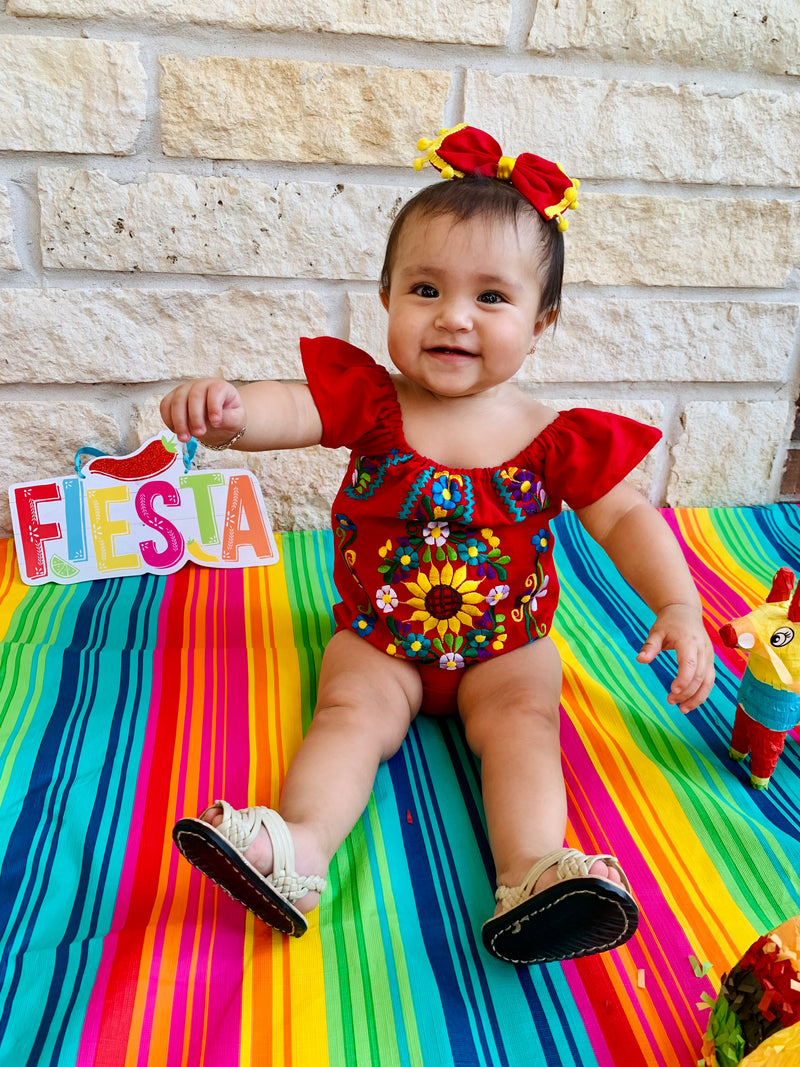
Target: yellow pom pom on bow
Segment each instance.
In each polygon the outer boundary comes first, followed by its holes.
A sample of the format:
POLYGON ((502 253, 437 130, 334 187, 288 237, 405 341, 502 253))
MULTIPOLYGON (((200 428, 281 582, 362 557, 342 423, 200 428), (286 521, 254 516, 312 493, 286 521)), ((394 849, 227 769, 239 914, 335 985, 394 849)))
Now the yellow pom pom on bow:
POLYGON ((467 124, 462 123, 449 129, 441 128, 436 139, 420 138, 416 146, 419 151, 426 154, 421 158, 416 158, 413 163, 414 170, 421 171, 425 164, 429 162, 439 170, 443 178, 447 179, 460 178, 464 177, 464 172, 455 169, 437 155, 437 151, 446 137, 450 134, 465 128, 467 124))
POLYGON ((580 183, 567 175, 562 165, 531 153, 523 153, 518 157, 505 157, 498 142, 488 134, 463 122, 450 129, 442 128, 435 139, 420 138, 416 146, 424 155, 414 161, 414 168, 419 171, 428 163, 438 170, 444 179, 463 178, 466 173, 511 183, 545 220, 555 220, 561 233, 568 229, 568 223, 564 217, 568 210, 578 208, 577 191, 580 183))

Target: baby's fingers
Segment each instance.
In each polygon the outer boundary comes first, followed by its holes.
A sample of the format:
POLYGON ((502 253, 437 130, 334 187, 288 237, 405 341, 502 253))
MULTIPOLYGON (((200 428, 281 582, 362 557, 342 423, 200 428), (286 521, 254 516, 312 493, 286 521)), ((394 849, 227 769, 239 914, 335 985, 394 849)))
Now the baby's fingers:
POLYGON ((669 702, 677 704, 680 711, 684 714, 695 709, 707 699, 714 685, 714 671, 704 672, 695 676, 690 684, 679 691, 675 691, 674 686, 668 698, 669 702))
POLYGON ((207 414, 208 422, 212 428, 239 428, 238 424, 227 426, 231 419, 238 419, 238 410, 240 406, 240 399, 237 389, 224 380, 214 380, 208 386, 205 398, 205 413, 207 414))
POLYGON ((161 416, 168 428, 175 432, 179 440, 186 442, 191 436, 188 420, 187 397, 189 390, 189 385, 182 385, 173 390, 162 399, 160 406, 161 416))
POLYGON ((707 654, 705 649, 700 649, 697 655, 679 656, 679 670, 672 684, 668 698, 669 703, 678 705, 681 712, 685 713, 699 706, 709 695, 714 683, 714 675, 713 658, 707 654))
POLYGON ((182 384, 165 397, 161 405, 161 414, 165 422, 176 434, 180 441, 187 442, 192 436, 201 439, 212 429, 234 427, 238 430, 241 419, 241 402, 238 392, 233 386, 221 379, 204 379, 182 384))
POLYGON ((650 663, 658 656, 663 649, 663 636, 659 631, 653 630, 649 634, 637 656, 638 661, 644 663, 650 663))

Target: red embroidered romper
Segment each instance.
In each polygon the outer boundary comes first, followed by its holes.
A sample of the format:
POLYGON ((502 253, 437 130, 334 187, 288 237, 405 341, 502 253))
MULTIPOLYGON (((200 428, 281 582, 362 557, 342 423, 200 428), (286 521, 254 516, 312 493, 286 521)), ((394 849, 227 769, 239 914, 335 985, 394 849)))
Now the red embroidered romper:
POLYGON ((366 353, 341 340, 324 337, 300 342, 307 380, 323 424, 322 445, 351 449, 348 469, 333 506, 333 526, 337 550, 333 576, 341 601, 333 608, 338 629, 350 628, 383 652, 408 659, 419 667, 427 694, 422 709, 432 713, 455 710, 455 692, 464 667, 538 639, 549 631, 558 598, 558 582, 553 563, 553 536, 548 525, 566 502, 576 510, 602 497, 640 462, 661 436, 658 430, 623 417, 577 408, 559 414, 519 455, 497 467, 466 470, 446 467, 416 453, 405 441, 400 405, 390 374, 366 353))

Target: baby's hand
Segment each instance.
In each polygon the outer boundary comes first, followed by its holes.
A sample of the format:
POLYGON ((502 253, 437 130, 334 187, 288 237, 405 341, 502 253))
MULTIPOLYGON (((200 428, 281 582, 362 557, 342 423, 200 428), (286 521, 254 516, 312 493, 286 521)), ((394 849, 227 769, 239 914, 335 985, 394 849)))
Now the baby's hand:
POLYGON ((669 703, 678 705, 681 712, 686 713, 700 705, 708 696, 714 684, 714 657, 713 646, 705 631, 700 614, 696 608, 686 604, 670 604, 660 611, 637 658, 639 662, 650 663, 662 651, 673 650, 677 653, 678 671, 668 696, 669 703))
POLYGON ((212 435, 211 444, 221 443, 236 435, 245 425, 245 409, 239 392, 233 385, 221 379, 203 379, 185 383, 177 387, 162 400, 160 407, 162 417, 167 426, 176 433, 178 440, 185 443, 193 436, 199 439, 212 435))

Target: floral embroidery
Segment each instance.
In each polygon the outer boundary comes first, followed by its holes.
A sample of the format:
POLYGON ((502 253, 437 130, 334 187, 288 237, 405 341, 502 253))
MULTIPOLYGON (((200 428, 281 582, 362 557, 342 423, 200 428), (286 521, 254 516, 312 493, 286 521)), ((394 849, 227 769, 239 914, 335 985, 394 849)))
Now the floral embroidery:
MULTIPOLYGON (((443 670, 458 670, 504 651, 508 637, 503 602, 511 602, 510 616, 530 642, 547 634, 550 613, 542 607, 551 583, 546 571, 553 537, 545 524, 530 539, 529 553, 535 562, 522 590, 508 582, 511 560, 493 527, 472 527, 468 520, 474 506, 470 476, 430 466, 415 479, 401 512, 405 525, 378 547, 374 565, 365 571, 360 551, 358 571, 364 576, 377 570, 382 582, 370 597, 356 571, 356 523, 344 514, 336 514, 335 533, 345 562, 364 599, 354 606, 353 630, 367 638, 379 623, 391 637, 385 651, 419 663, 437 664, 443 670)), ((517 523, 538 515, 550 505, 540 478, 528 469, 509 467, 493 472, 492 481, 509 514, 517 523)), ((373 493, 389 462, 362 457, 355 464, 349 495, 363 498, 373 493)))
POLYGON ((427 658, 431 649, 431 640, 422 634, 411 632, 402 637, 402 651, 410 658, 427 658))
POLYGON ((541 600, 548 594, 549 576, 544 574, 541 562, 537 562, 536 571, 528 576, 526 580, 526 592, 517 597, 512 614, 513 621, 524 622, 529 640, 533 640, 546 634, 547 630, 546 624, 540 625, 535 617, 541 600))
POLYGON ((347 495, 354 498, 371 496, 377 487, 374 483, 380 467, 375 458, 366 456, 357 456, 355 460, 350 486, 345 488, 347 495))
POLYGON ((393 561, 403 573, 409 573, 419 568, 419 558, 417 550, 409 544, 403 544, 409 539, 402 539, 401 543, 396 550, 393 557, 393 561))
POLYGON ((345 515, 338 512, 335 516, 339 529, 354 533, 356 530, 356 525, 345 515))
POLYGON ((487 545, 483 542, 473 537, 467 539, 457 547, 458 555, 464 562, 471 566, 477 566, 486 562, 488 552, 487 545))
POLYGON ((481 651, 490 647, 494 634, 493 630, 479 629, 473 629, 467 635, 467 643, 480 654, 481 651))
POLYGON ((444 545, 450 535, 450 529, 448 523, 436 522, 431 522, 424 527, 422 533, 423 538, 426 544, 440 546, 444 545))
POLYGON ((537 514, 549 508, 551 504, 540 478, 531 471, 514 467, 508 467, 495 472, 492 477, 492 481, 516 521, 522 521, 526 518, 537 514))
POLYGON ((540 529, 536 535, 531 539, 531 543, 538 554, 546 552, 550 546, 552 538, 552 535, 545 529, 540 529))
POLYGON ((428 467, 421 472, 412 484, 403 506, 398 514, 398 518, 403 519, 409 518, 414 511, 418 501, 422 494, 425 487, 429 482, 436 469, 435 467, 428 467))
POLYGON ((541 483, 531 471, 511 468, 503 472, 501 476, 505 476, 509 490, 512 496, 527 515, 537 514, 544 508, 547 498, 541 483))
POLYGON ((463 474, 457 474, 432 467, 425 469, 414 482, 398 515, 401 519, 406 520, 414 516, 420 521, 441 519, 454 520, 464 523, 469 523, 474 509, 474 493, 470 476, 463 474))
POLYGON ((357 554, 350 547, 356 538, 357 532, 356 526, 345 514, 337 513, 335 517, 337 525, 334 532, 339 545, 339 549, 351 574, 355 578, 353 568, 357 554))
POLYGON ((462 500, 462 495, 459 483, 460 479, 443 472, 434 477, 432 485, 432 495, 435 507, 447 513, 458 507, 462 500))
POLYGON ((428 574, 419 571, 416 582, 404 582, 412 597, 406 602, 415 609, 411 617, 412 622, 422 622, 424 634, 435 628, 441 638, 448 632, 459 634, 462 626, 470 626, 473 618, 483 614, 476 605, 485 599, 478 591, 479 582, 468 579, 466 566, 455 571, 449 562, 440 570, 432 565, 428 574))
POLYGON ((382 458, 366 456, 356 456, 350 485, 344 487, 345 494, 352 499, 367 499, 373 495, 383 482, 387 470, 407 462, 414 457, 412 453, 401 453, 399 449, 392 449, 390 453, 382 458))
POLYGON ((454 670, 463 668, 465 665, 463 657, 457 653, 453 652, 449 652, 440 656, 439 665, 442 669, 454 670))
POLYGON ((533 613, 537 611, 538 605, 538 601, 547 594, 547 587, 549 583, 549 576, 546 576, 541 585, 537 590, 520 595, 517 599, 516 603, 517 607, 523 607, 533 613))
POLYGON ((398 605, 398 596, 394 589, 389 585, 385 585, 378 589, 375 596, 378 607, 385 613, 391 613, 398 605))
POLYGON ((400 537, 395 548, 394 542, 390 540, 379 550, 379 554, 385 561, 378 569, 379 573, 388 577, 391 582, 397 574, 406 575, 416 572, 419 567, 419 557, 418 546, 414 545, 409 538, 400 537))

